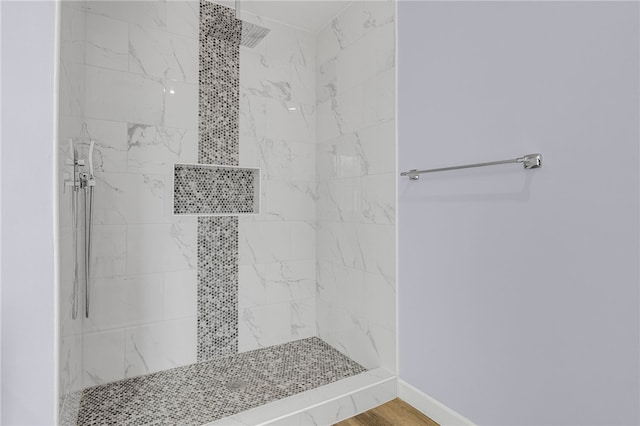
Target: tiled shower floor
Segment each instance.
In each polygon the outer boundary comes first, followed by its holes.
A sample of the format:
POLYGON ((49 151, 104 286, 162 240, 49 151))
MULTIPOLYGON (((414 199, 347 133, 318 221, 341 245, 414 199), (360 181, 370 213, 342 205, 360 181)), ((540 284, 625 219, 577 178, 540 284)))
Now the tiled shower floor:
POLYGON ((85 389, 82 393, 77 425, 200 425, 219 419, 283 398, 365 372, 364 368, 316 337, 312 337, 280 345, 186 366, 85 389))

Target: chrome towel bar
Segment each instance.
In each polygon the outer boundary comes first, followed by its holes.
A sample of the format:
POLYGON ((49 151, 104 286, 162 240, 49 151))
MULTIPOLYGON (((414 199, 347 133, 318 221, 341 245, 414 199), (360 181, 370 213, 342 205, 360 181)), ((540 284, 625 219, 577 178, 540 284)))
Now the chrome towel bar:
POLYGON ((515 163, 522 163, 525 169, 531 169, 540 168, 542 165, 542 157, 540 153, 528 154, 518 158, 512 159, 488 162, 478 163, 456 166, 422 170, 413 169, 409 171, 403 172, 399 175, 404 176, 408 176, 410 180, 418 180, 420 174, 454 170, 472 168, 489 166, 502 164, 515 163))

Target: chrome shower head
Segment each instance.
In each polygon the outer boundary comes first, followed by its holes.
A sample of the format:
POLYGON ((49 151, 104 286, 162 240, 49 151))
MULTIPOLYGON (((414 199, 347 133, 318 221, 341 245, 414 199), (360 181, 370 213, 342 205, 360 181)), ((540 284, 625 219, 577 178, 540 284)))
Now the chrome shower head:
POLYGON ((270 31, 270 29, 251 23, 242 20, 242 25, 241 38, 240 45, 245 46, 250 48, 254 48, 270 31))

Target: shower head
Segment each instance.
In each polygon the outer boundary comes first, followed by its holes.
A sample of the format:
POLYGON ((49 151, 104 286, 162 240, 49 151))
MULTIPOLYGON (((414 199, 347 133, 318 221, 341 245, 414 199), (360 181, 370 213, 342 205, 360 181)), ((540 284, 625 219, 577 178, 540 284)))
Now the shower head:
POLYGON ((241 36, 240 45, 251 48, 256 47, 259 43, 270 31, 270 29, 242 20, 240 14, 241 4, 241 0, 235 0, 235 18, 241 21, 241 36))
POLYGON ((240 45, 245 46, 250 48, 254 48, 270 31, 270 29, 251 23, 242 20, 242 25, 241 38, 240 45))

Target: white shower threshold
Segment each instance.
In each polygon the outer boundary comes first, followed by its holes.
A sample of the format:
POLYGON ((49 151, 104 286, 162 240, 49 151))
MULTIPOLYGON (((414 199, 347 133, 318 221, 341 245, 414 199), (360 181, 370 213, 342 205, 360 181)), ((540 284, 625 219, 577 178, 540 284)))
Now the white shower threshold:
POLYGON ((397 377, 392 373, 382 368, 378 368, 282 399, 206 424, 206 426, 292 426, 331 425, 383 404, 397 397, 397 377))

